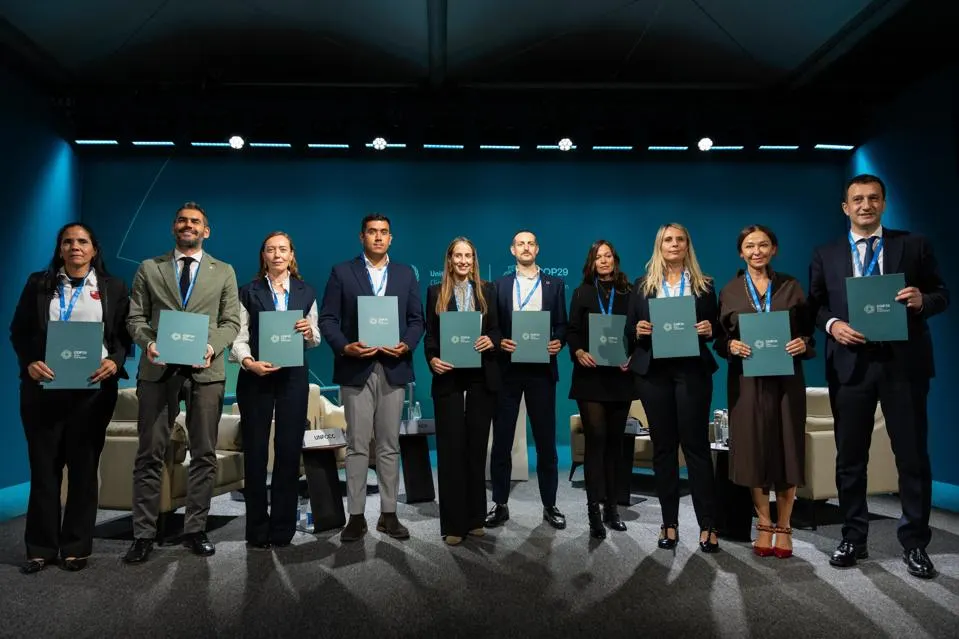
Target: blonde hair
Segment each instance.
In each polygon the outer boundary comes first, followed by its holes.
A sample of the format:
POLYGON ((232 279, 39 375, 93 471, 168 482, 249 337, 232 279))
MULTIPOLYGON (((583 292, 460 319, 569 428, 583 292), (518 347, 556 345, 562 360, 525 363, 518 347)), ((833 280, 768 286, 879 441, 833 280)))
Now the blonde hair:
POLYGON ((446 251, 444 270, 439 295, 437 299, 435 310, 437 314, 445 312, 453 295, 454 279, 452 257, 455 246, 460 242, 465 243, 469 246, 473 254, 473 265, 467 279, 472 282, 474 292, 475 292, 478 310, 485 315, 489 309, 483 291, 483 281, 479 275, 477 251, 473 243, 467 237, 456 237, 450 243, 446 251))
POLYGON ((690 234, 685 227, 677 223, 667 223, 660 227, 655 238, 652 256, 646 265, 646 272, 641 291, 648 297, 656 293, 664 279, 667 269, 666 261, 663 254, 662 247, 663 238, 667 230, 671 228, 678 230, 685 235, 687 242, 687 252, 684 261, 684 268, 689 272, 691 292, 697 296, 704 294, 713 279, 703 273, 697 260, 690 234))

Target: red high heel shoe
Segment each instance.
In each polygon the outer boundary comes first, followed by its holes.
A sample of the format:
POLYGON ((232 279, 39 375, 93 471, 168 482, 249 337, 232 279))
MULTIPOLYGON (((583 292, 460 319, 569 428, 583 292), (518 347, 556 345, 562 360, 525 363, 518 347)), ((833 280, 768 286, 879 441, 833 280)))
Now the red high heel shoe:
MULTIPOLYGON (((790 558, 793 554, 793 550, 791 548, 787 549, 774 546, 773 550, 776 557, 780 559, 790 558)), ((783 534, 781 535, 791 536, 792 532, 791 527, 782 528, 777 526, 774 530, 777 535, 783 534)))
MULTIPOLYGON (((753 553, 760 557, 765 557, 774 556, 776 549, 773 547, 763 547, 754 542, 753 545, 753 553)), ((755 527, 757 531, 764 532, 774 533, 776 530, 775 526, 756 523, 755 527)))

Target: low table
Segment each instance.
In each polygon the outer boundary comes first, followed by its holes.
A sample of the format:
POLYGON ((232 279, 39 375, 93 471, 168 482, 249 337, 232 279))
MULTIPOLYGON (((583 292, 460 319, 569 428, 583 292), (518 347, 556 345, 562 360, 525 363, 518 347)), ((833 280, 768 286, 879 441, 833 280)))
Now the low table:
POLYGON ((725 444, 713 442, 710 447, 714 458, 716 502, 717 500, 716 525, 719 536, 725 539, 747 542, 751 541, 752 523, 754 509, 751 493, 749 488, 735 484, 729 479, 729 448, 725 444))
POLYGON ((343 495, 338 478, 336 452, 345 447, 346 443, 332 443, 328 445, 303 446, 302 454, 310 501, 314 522, 314 531, 319 532, 343 527, 347 523, 343 503, 343 495))
POLYGON ((428 436, 435 434, 435 423, 433 419, 401 420, 399 439, 406 503, 432 502, 435 498, 435 493, 432 470, 429 455, 428 436))

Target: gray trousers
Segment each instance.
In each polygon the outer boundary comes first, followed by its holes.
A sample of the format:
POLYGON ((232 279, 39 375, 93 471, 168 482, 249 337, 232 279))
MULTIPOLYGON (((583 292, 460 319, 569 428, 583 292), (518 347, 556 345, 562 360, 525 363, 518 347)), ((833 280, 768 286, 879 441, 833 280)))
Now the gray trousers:
POLYGON ((345 463, 347 482, 347 507, 350 515, 362 515, 365 510, 368 471, 371 439, 375 436, 376 449, 375 456, 380 499, 380 509, 382 513, 395 513, 399 478, 399 429, 405 395, 404 387, 390 386, 381 364, 376 363, 364 386, 342 386, 341 391, 347 425, 346 434, 347 448, 345 463))
POLYGON ((137 387, 138 403, 138 449, 134 467, 132 516, 135 538, 155 539, 157 519, 159 515, 163 466, 174 423, 179 411, 179 402, 183 391, 186 407, 186 423, 189 439, 190 459, 184 527, 184 533, 204 532, 217 472, 216 444, 226 382, 195 383, 187 371, 178 367, 164 380, 157 382, 140 380, 137 387))

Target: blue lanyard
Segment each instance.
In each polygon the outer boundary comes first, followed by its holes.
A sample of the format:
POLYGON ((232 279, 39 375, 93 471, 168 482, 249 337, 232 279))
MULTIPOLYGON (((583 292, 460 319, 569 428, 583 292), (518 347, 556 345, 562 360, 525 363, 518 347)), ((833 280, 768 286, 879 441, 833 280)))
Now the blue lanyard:
POLYGON ((473 294, 473 285, 471 281, 467 280, 466 283, 467 295, 464 299, 462 305, 459 298, 456 294, 456 290, 454 287, 454 297, 457 309, 457 311, 462 311, 467 310, 468 306, 467 300, 471 298, 473 294))
MULTIPOLYGON (((191 277, 190 284, 185 297, 182 297, 182 308, 186 308, 191 297, 200 269, 200 265, 199 260, 196 260, 197 268, 191 277)), ((176 280, 179 287, 180 271, 180 259, 174 259, 176 280)))
POLYGON ((60 311, 59 317, 60 321, 69 321, 77 301, 82 293, 83 290, 89 277, 90 271, 88 271, 80 286, 74 289, 68 307, 65 301, 64 286, 62 282, 59 284, 58 288, 60 311))
MULTIPOLYGON (((686 279, 685 273, 681 276, 680 289, 678 295, 679 297, 683 297, 685 293, 685 287, 686 279)), ((670 297, 667 280, 664 276, 663 283, 663 289, 665 297, 670 297)))
MULTIPOLYGON (((873 257, 867 268, 864 271, 862 259, 859 254, 857 245, 850 230, 848 235, 848 239, 853 257, 855 269, 858 269, 858 276, 870 276, 877 266, 879 257, 883 247, 884 242, 884 238, 881 237, 875 248, 873 257)), ((872 238, 865 238, 871 242, 872 238)))
MULTIPOLYGON (((372 277, 370 273, 370 267, 366 264, 366 270, 369 282, 375 296, 379 296, 384 289, 386 285, 388 277, 388 270, 389 266, 388 263, 384 269, 383 279, 382 277, 379 287, 375 287, 373 281, 372 277)), ((364 263, 366 258, 364 257, 364 263)))
POLYGON ((612 314, 613 304, 615 293, 615 284, 611 287, 610 296, 608 304, 608 309, 603 303, 600 293, 600 288, 598 282, 598 278, 594 278, 594 285, 597 291, 597 298, 601 313, 605 315, 609 315, 612 314))
POLYGON ((541 274, 538 274, 534 284, 525 298, 526 299, 521 300, 521 295, 519 279, 520 276, 517 273, 515 280, 516 299, 518 306, 518 310, 523 311, 530 301, 533 295, 540 285, 541 279, 541 274))
MULTIPOLYGON (((278 297, 271 282, 270 281, 268 276, 266 279, 273 298, 275 310, 279 310, 279 304, 278 297)), ((289 295, 290 297, 289 287, 287 287, 284 294, 285 294, 284 310, 289 310, 289 295)))
POLYGON ((755 286, 748 271, 746 271, 745 276, 747 288, 752 298, 754 306, 757 312, 771 312, 771 300, 773 288, 772 280, 769 281, 765 295, 765 308, 761 305, 756 287, 755 286))

